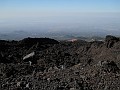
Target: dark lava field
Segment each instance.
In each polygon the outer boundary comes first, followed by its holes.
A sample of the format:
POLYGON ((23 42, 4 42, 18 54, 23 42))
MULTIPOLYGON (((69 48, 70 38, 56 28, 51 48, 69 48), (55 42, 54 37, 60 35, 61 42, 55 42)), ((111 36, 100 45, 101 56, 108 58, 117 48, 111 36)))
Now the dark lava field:
POLYGON ((88 42, 80 40, 74 41, 75 42, 65 41, 57 41, 53 39, 47 38, 26 38, 22 40, 18 41, 10 41, 0 40, 0 90, 120 90, 120 38, 108 35, 105 39, 104 41, 96 41, 88 42))

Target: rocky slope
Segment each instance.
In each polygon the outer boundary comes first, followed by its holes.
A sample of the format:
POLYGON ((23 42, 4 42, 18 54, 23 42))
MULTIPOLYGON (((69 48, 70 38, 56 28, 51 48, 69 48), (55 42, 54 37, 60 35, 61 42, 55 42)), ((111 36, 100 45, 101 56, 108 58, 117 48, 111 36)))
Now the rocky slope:
POLYGON ((116 37, 108 35, 106 37, 104 42, 100 41, 88 42, 80 40, 74 42, 62 41, 59 42, 55 40, 47 38, 27 38, 20 41, 8 41, 0 40, 0 90, 120 90, 120 39, 116 37))

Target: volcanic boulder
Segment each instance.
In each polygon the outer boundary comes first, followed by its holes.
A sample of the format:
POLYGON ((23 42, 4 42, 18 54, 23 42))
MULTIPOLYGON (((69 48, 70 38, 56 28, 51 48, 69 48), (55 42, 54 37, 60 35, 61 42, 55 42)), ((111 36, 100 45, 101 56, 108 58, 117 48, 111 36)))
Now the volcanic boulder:
POLYGON ((119 40, 120 39, 114 36, 108 35, 107 35, 105 40, 106 44, 106 47, 109 48, 113 47, 114 43, 118 42, 119 40))

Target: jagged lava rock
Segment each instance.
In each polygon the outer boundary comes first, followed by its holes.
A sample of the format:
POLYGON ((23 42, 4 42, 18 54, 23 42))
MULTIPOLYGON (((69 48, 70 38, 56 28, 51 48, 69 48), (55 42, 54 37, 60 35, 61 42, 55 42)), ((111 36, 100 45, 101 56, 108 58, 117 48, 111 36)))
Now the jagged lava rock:
POLYGON ((118 42, 120 39, 114 36, 108 35, 107 35, 105 39, 106 44, 107 48, 109 48, 113 47, 114 43, 118 42))

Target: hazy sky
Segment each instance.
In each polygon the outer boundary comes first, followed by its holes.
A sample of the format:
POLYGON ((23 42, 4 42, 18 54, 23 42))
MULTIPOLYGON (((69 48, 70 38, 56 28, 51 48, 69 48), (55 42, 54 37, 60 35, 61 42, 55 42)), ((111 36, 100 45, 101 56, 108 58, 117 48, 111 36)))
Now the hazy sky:
POLYGON ((74 28, 75 29, 79 31, 80 31, 85 28, 88 29, 85 27, 91 28, 90 30, 97 28, 102 27, 101 30, 110 29, 107 31, 112 30, 114 30, 119 31, 120 29, 120 5, 120 0, 0 0, 0 32, 6 31, 25 30, 35 30, 44 31, 44 30, 48 32, 52 31, 63 30, 68 30, 68 31, 74 28))

